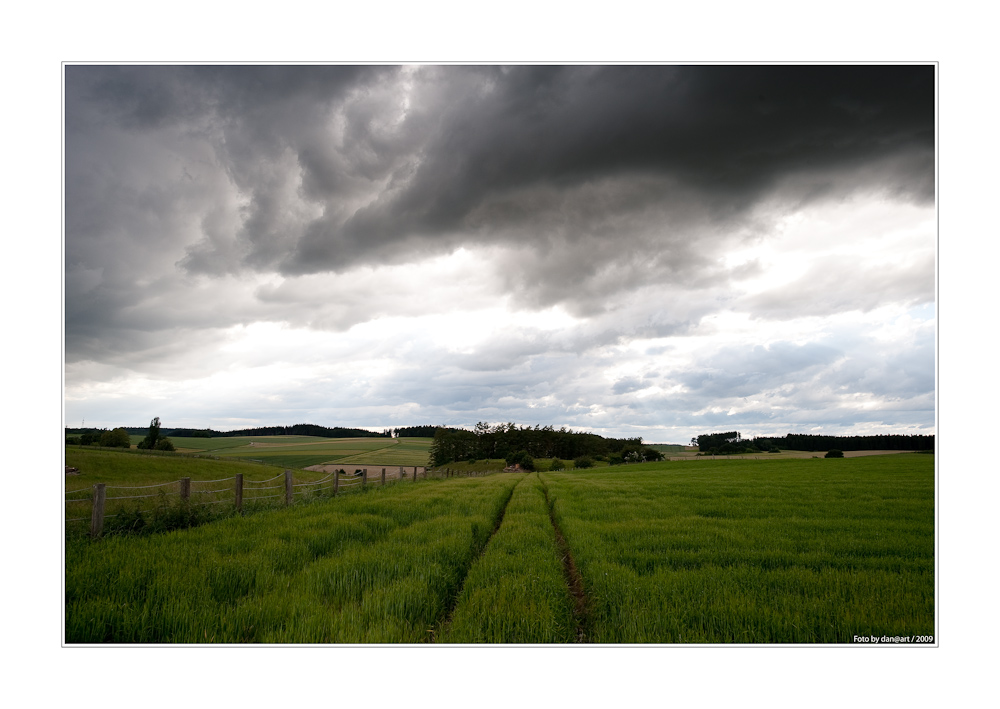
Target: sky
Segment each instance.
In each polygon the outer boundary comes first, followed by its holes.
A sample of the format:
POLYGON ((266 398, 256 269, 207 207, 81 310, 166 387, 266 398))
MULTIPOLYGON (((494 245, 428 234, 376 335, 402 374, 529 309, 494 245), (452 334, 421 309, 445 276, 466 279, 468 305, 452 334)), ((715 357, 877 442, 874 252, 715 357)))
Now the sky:
POLYGON ((744 435, 935 434, 936 231, 935 65, 718 65, 69 65, 64 66, 64 423, 68 426, 141 426, 157 415, 166 427, 228 428, 305 423, 378 429, 427 424, 471 427, 478 421, 561 427, 680 444, 703 432, 738 430, 744 435))

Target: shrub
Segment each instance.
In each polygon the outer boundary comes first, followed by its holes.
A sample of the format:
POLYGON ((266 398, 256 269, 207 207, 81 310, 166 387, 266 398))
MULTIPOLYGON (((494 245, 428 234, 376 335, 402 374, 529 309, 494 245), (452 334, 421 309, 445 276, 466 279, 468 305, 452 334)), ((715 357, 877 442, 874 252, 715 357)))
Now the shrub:
POLYGON ((553 458, 550 464, 549 471, 555 471, 562 470, 566 467, 563 461, 557 458, 553 458))
POLYGON ((176 451, 175 447, 171 441, 167 438, 160 438, 155 445, 155 450, 164 451, 176 451))
POLYGON ((826 453, 825 458, 844 458, 844 453, 840 450, 831 450, 826 453))
POLYGON ((525 451, 523 450, 516 453, 508 454, 505 459, 506 463, 511 466, 516 464, 520 465, 522 469, 532 471, 534 470, 534 459, 525 451))
POLYGON ((102 447, 123 448, 131 448, 129 433, 123 428, 117 428, 111 431, 105 431, 100 435, 99 442, 102 447))
POLYGON ((590 468, 594 466, 594 460, 589 456, 582 456, 574 459, 574 467, 579 468, 590 468))
POLYGON ((660 451, 647 447, 642 450, 642 456, 644 461, 650 462, 661 461, 664 459, 664 455, 660 451))

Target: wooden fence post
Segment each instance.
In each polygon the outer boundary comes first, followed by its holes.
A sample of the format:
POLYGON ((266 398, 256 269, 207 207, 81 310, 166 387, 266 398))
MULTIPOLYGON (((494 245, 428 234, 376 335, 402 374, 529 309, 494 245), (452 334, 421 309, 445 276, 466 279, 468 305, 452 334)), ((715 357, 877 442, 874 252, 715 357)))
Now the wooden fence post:
POLYGON ((364 468, 362 472, 362 481, 363 487, 367 487, 367 483, 368 475, 367 468, 364 468))
POLYGON ((335 497, 338 494, 339 488, 339 469, 334 471, 334 482, 333 493, 335 497))
POLYGON ((381 470, 381 485, 384 487, 386 483, 386 468, 383 467, 381 470))
POLYGON ((180 479, 180 497, 182 502, 186 504, 189 502, 190 496, 190 484, 191 480, 188 476, 180 479))
POLYGON ((413 477, 414 482, 418 481, 417 480, 417 470, 416 466, 414 466, 414 470, 413 477))
POLYGON ((93 488, 92 512, 91 523, 91 536, 96 538, 102 533, 104 518, 105 488, 105 483, 97 483, 93 488))
POLYGON ((235 507, 238 512, 242 512, 243 492, 243 473, 237 473, 235 477, 235 507))
POLYGON ((291 505, 293 493, 293 482, 292 471, 288 469, 284 470, 285 478, 285 506, 291 505))

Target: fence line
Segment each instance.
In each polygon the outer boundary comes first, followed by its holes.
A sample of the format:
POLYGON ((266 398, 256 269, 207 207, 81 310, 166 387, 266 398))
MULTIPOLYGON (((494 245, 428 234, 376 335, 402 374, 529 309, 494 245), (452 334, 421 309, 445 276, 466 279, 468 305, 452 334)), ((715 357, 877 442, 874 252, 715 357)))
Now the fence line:
MULTIPOLYGON (((140 495, 106 496, 107 490, 138 490, 177 485, 179 489, 165 494, 179 496, 183 505, 190 505, 191 485, 234 481, 233 487, 210 490, 192 490, 198 494, 234 494, 232 500, 238 512, 242 512, 244 500, 251 501, 269 499, 284 496, 286 506, 292 504, 296 493, 308 495, 321 492, 320 488, 313 490, 294 490, 300 488, 315 487, 332 482, 332 494, 336 496, 341 488, 368 487, 368 471, 366 467, 349 476, 345 473, 343 482, 339 469, 316 481, 295 484, 292 470, 286 469, 284 473, 263 481, 244 481, 242 473, 226 479, 203 481, 194 481, 186 477, 176 481, 144 486, 108 486, 103 483, 96 483, 90 491, 84 490, 67 491, 66 495, 90 493, 88 497, 65 498, 65 502, 92 502, 90 534, 93 538, 101 536, 105 519, 119 516, 119 514, 105 514, 105 502, 110 501, 147 499, 165 497, 164 490, 156 494, 140 495), (264 487, 246 487, 276 480, 284 476, 284 484, 264 487), (284 488, 284 493, 265 495, 251 494, 244 497, 244 492, 251 493, 284 488)), ((231 500, 224 499, 204 502, 192 503, 196 506, 225 503, 231 500)), ((386 468, 381 468, 380 486, 386 485, 386 468)), ((420 473, 420 466, 414 466, 413 479, 415 483, 420 473)), ((65 518, 66 522, 86 521, 86 517, 65 518)), ((404 466, 398 466, 399 481, 405 477, 404 466)), ((423 467, 423 478, 429 478, 427 468, 423 467)))

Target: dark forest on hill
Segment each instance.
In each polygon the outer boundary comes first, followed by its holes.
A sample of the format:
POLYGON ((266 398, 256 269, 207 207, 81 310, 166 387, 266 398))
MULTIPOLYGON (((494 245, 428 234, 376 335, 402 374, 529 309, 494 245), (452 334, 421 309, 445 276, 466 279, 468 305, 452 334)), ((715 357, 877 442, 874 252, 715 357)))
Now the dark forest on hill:
MULTIPOLYGON (((290 426, 273 426, 249 428, 229 431, 217 431, 210 429, 177 428, 171 429, 164 428, 162 432, 163 436, 206 438, 246 436, 266 436, 285 435, 312 436, 332 438, 388 437, 392 434, 387 430, 377 432, 361 429, 336 427, 332 428, 311 424, 297 424, 290 426)), ((87 433, 99 433, 105 429, 66 428, 66 435, 79 435, 87 433)), ((124 427, 130 435, 142 435, 147 433, 148 426, 142 427, 124 427)))
POLYGON ((625 450, 639 449, 642 445, 642 437, 620 439, 606 438, 593 433, 577 432, 563 428, 556 430, 552 426, 518 427, 515 423, 499 424, 494 427, 480 421, 473 431, 459 428, 437 428, 430 453, 432 465, 437 466, 456 461, 506 458, 515 453, 524 452, 533 458, 548 458, 573 459, 583 456, 602 457, 621 453, 625 450))
POLYGON ((743 438, 737 430, 723 433, 702 434, 692 439, 692 445, 697 445, 700 452, 725 454, 730 453, 763 452, 782 450, 813 451, 839 450, 844 451, 871 450, 935 450, 935 435, 898 435, 894 434, 863 436, 828 436, 790 433, 783 437, 755 437, 751 439, 743 438))

